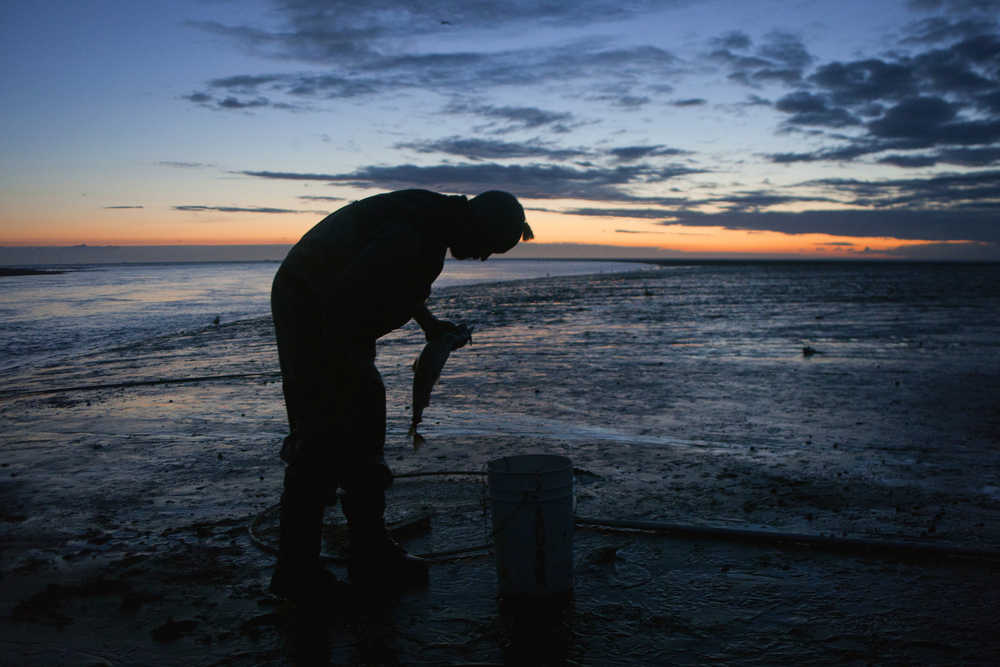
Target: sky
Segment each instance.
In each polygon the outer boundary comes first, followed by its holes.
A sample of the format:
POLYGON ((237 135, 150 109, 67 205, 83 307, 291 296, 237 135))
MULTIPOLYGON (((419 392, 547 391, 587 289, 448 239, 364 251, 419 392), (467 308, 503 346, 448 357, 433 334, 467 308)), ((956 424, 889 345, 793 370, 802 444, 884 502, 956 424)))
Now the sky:
POLYGON ((511 255, 602 257, 782 257, 1000 260, 1000 0, 546 0, 367 0, 363 3, 313 0, 177 0, 167 3, 44 1, 0 6, 0 115, 0 246, 289 245, 329 212, 364 196, 408 187, 471 195, 496 188, 520 197, 537 238, 511 255))

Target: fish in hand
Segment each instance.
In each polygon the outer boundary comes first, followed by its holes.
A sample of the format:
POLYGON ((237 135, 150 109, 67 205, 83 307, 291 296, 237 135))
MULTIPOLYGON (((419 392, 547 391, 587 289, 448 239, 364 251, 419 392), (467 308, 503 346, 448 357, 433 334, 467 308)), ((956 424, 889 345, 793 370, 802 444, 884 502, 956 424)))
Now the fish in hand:
POLYGON ((429 405, 431 393, 451 352, 462 347, 471 341, 471 328, 463 324, 449 329, 428 340, 413 366, 414 374, 412 392, 412 416, 409 433, 413 438, 414 448, 418 448, 424 440, 417 432, 417 426, 421 422, 424 409, 429 405))

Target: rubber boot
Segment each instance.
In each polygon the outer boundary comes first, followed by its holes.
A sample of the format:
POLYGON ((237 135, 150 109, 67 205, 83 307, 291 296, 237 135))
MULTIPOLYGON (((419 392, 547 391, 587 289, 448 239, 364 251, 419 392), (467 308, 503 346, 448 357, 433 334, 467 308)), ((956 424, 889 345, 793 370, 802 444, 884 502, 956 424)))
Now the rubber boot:
POLYGON ((429 564, 425 559, 410 554, 392 538, 385 526, 384 518, 385 502, 384 491, 379 489, 374 491, 349 491, 343 498, 342 506, 348 522, 350 545, 350 554, 348 570, 352 584, 367 591, 373 592, 392 593, 427 584, 429 564))
POLYGON ((284 490, 282 494, 280 512, 280 537, 278 561, 270 583, 270 592, 299 604, 319 608, 338 609, 344 595, 344 585, 334 575, 322 567, 320 559, 324 503, 321 494, 315 492, 296 476, 291 466, 286 469, 284 490))

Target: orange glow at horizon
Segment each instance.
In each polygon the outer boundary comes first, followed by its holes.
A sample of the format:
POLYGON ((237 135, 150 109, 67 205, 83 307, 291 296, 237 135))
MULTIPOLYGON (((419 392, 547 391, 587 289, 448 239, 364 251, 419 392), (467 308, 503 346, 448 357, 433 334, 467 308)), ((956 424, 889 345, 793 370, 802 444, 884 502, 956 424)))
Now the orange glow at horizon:
MULTIPOLYGON (((138 245, 253 245, 291 244, 326 215, 319 211, 307 213, 251 213, 167 211, 151 208, 76 211, 74 216, 58 210, 35 216, 31 223, 16 224, 0 221, 0 246, 138 245)), ((780 254, 824 257, 847 256, 859 252, 875 253, 911 246, 925 245, 936 242, 880 237, 843 237, 817 233, 803 234, 664 224, 641 219, 574 215, 528 209, 527 217, 536 235, 534 243, 582 244, 628 248, 649 248, 652 255, 660 251, 699 254, 780 254)))
POLYGON ((718 227, 655 223, 637 219, 590 216, 573 216, 545 211, 529 211, 527 217, 536 232, 536 241, 542 243, 591 244, 704 254, 708 253, 793 254, 828 256, 858 252, 880 252, 904 247, 926 245, 940 242, 875 236, 869 237, 846 237, 820 233, 790 234, 782 232, 733 229, 718 227))
POLYGON ((74 217, 49 214, 29 223, 12 223, 0 219, 0 246, 23 246, 116 245, 263 245, 294 243, 326 214, 268 213, 250 213, 159 211, 148 209, 86 211, 86 221, 80 213, 74 217))

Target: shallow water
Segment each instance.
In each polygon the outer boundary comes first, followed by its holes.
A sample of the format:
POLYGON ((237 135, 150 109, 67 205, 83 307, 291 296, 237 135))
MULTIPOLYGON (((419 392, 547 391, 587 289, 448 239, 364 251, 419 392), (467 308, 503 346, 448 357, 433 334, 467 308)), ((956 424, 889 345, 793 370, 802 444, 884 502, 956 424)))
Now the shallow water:
MULTIPOLYGON (((420 450, 408 438, 411 366, 424 341, 413 324, 379 342, 377 363, 388 387, 388 459, 397 472, 482 469, 494 457, 542 451, 571 457, 575 472, 578 515, 1000 550, 1000 368, 996 266, 724 264, 666 267, 632 274, 562 277, 438 289, 430 306, 437 314, 476 326, 472 344, 452 354, 424 415, 420 450)), ((178 331, 6 373, 0 399, 3 435, 0 532, 5 548, 3 611, 14 620, 3 639, 22 664, 77 664, 96 655, 121 664, 283 664, 295 639, 283 614, 263 592, 273 561, 248 538, 246 524, 268 514, 280 495, 282 467, 276 453, 286 429, 271 321, 257 317, 178 331), (163 629, 187 628, 169 643, 149 638, 163 629)), ((318 628, 319 649, 333 662, 521 663, 542 651, 576 664, 987 663, 996 653, 997 566, 960 559, 905 559, 655 535, 578 530, 575 539, 576 598, 566 616, 528 627, 497 609, 493 563, 487 558, 435 564, 430 587, 373 616, 349 616, 318 628)), ((430 502, 461 525, 440 524, 407 544, 432 550, 474 544, 484 536, 481 482, 463 477, 461 485, 401 479, 392 489, 390 517, 430 502)), ((260 531, 272 543, 277 529, 272 516, 260 531)), ((343 519, 331 508, 327 533, 343 519)))
MULTIPOLYGON (((44 363, 192 329, 199 329, 218 319, 224 323, 270 315, 269 293, 278 262, 214 262, 67 266, 46 268, 66 271, 60 274, 1 277, 0 288, 0 371, 44 363)), ((447 286, 551 276, 633 270, 640 265, 617 262, 510 260, 500 258, 487 263, 446 261, 445 269, 435 284, 437 290, 447 286)))
MULTIPOLYGON (((601 450, 594 463, 610 475, 618 463, 607 452, 633 457, 638 449, 696 458, 717 457, 768 470, 778 484, 802 478, 838 481, 838 476, 882 489, 918 487, 929 493, 958 493, 995 504, 999 496, 991 476, 1000 470, 1000 317, 1000 265, 818 264, 750 263, 667 266, 656 270, 443 287, 429 303, 437 315, 474 326, 473 342, 450 357, 420 427, 430 453, 441 443, 502 437, 547 442, 587 457, 587 447, 601 450)), ((219 377, 247 386, 247 395, 232 386, 227 403, 243 416, 223 423, 242 434, 244 420, 272 442, 281 441, 285 428, 272 326, 266 316, 147 338, 124 347, 7 373, 6 397, 32 391, 219 377)), ((398 461, 408 460, 412 365, 424 341, 413 322, 379 341, 377 363, 387 386, 388 453, 398 461)), ((200 390, 197 402, 169 406, 177 413, 218 422, 220 408, 200 390)), ((764 497, 759 520, 803 527, 803 517, 790 517, 764 497)), ((144 422, 162 406, 144 404, 134 395, 118 409, 144 422)), ((60 392, 45 400, 78 406, 87 393, 60 392)), ((664 508, 648 505, 634 509, 636 516, 663 517, 664 508)), ((868 530, 869 519, 852 518, 851 529, 868 530)), ((698 508, 698 516, 712 517, 711 508, 698 508)), ((691 510, 674 508, 671 519, 691 510)))

